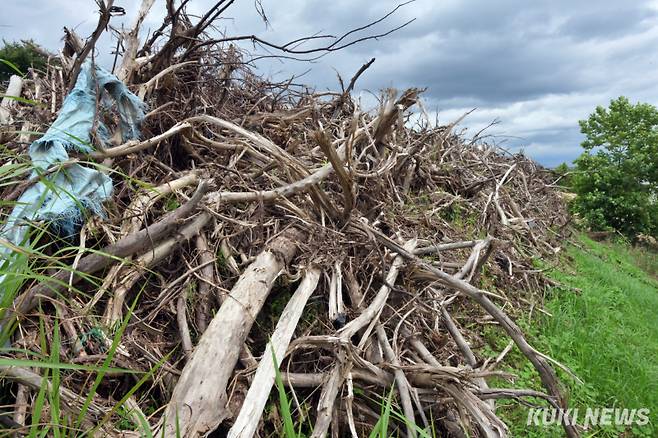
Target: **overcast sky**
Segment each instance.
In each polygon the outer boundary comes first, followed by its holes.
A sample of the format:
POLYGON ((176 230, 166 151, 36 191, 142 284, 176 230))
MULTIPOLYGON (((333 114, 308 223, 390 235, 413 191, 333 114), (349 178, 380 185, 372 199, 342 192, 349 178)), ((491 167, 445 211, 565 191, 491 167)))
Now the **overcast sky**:
MULTIPOLYGON (((375 56, 376 61, 360 80, 358 89, 375 92, 383 88, 427 87, 425 106, 430 111, 438 113, 439 120, 448 123, 473 108, 478 108, 461 125, 472 133, 496 119, 501 123, 488 131, 496 142, 514 151, 521 149, 544 165, 552 166, 580 155, 578 120, 587 117, 597 105, 605 105, 620 95, 654 104, 658 102, 658 0, 599 0, 595 2, 572 0, 418 0, 403 7, 393 16, 371 31, 379 33, 415 18, 413 23, 392 35, 330 54, 313 64, 290 62, 259 65, 264 74, 278 76, 310 70, 300 81, 322 89, 338 89, 336 70, 347 80, 363 63, 375 56)), ((261 0, 271 25, 266 27, 256 12, 253 0, 237 0, 218 25, 229 34, 255 34, 275 42, 283 42, 318 32, 334 34, 365 24, 380 17, 397 5, 398 1, 334 0, 261 0)), ((60 49, 63 26, 74 27, 81 36, 88 36, 98 19, 94 0, 2 0, 0 11, 0 35, 5 40, 31 39, 54 51, 60 49)), ((141 2, 137 0, 115 0, 115 4, 126 9, 128 16, 113 18, 112 25, 130 24, 141 2)), ((164 0, 157 1, 146 23, 145 30, 159 26, 164 12, 164 0)), ((202 13, 211 0, 191 0, 189 12, 202 13)), ((108 61, 109 41, 105 41, 100 58, 108 61)))

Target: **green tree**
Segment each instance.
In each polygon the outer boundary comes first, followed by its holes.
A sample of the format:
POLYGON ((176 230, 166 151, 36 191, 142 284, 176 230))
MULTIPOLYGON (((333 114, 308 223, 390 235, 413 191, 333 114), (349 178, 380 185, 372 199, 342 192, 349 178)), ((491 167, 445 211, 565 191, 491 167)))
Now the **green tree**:
POLYGON ((581 132, 587 137, 581 146, 586 150, 575 162, 576 172, 572 179, 573 190, 578 194, 573 207, 592 228, 597 230, 614 229, 632 237, 640 233, 656 234, 658 230, 658 204, 655 197, 658 192, 658 110, 652 105, 645 103, 633 104, 624 96, 611 101, 608 108, 597 107, 587 120, 579 121, 581 132))
MULTIPOLYGON (((46 66, 47 58, 38 50, 36 45, 30 41, 18 43, 16 42, 10 43, 3 41, 4 45, 0 50, 0 60, 8 61, 24 73, 30 68, 42 69, 46 66)), ((4 82, 8 80, 12 74, 17 74, 14 68, 4 62, 0 62, 0 82, 4 82)))
POLYGON ((561 186, 567 188, 571 188, 571 176, 573 172, 573 168, 572 170, 567 163, 564 162, 554 168, 553 171, 554 175, 558 178, 556 183, 561 186))

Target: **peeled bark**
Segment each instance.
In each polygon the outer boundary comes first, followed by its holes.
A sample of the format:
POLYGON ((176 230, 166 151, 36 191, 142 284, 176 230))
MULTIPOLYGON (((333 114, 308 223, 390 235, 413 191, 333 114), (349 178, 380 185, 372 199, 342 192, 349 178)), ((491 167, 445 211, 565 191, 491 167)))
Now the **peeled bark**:
POLYGON ((139 36, 140 27, 154 4, 155 0, 142 0, 140 8, 131 30, 123 34, 124 40, 125 52, 123 57, 121 66, 116 76, 125 83, 130 83, 134 72, 138 66, 136 59, 140 41, 139 36))
POLYGON ((163 430, 156 435, 173 438, 179 436, 192 437, 199 436, 216 429, 228 415, 226 389, 239 357, 240 351, 258 314, 271 290, 276 279, 297 252, 296 242, 301 240, 302 234, 294 229, 290 229, 274 239, 267 249, 263 251, 241 276, 202 336, 191 358, 185 366, 165 412, 163 430))
POLYGON ((238 416, 228 435, 229 438, 250 438, 254 436, 271 390, 275 380, 275 369, 272 354, 276 356, 277 366, 280 365, 304 309, 307 301, 317 286, 320 275, 320 270, 316 268, 310 268, 306 273, 298 288, 286 306, 278 322, 270 342, 267 344, 256 373, 238 416))
POLYGON ((8 86, 0 103, 0 125, 10 123, 11 119, 11 112, 7 109, 14 105, 16 101, 12 97, 20 97, 22 91, 23 83, 22 79, 16 75, 12 75, 9 82, 8 86))

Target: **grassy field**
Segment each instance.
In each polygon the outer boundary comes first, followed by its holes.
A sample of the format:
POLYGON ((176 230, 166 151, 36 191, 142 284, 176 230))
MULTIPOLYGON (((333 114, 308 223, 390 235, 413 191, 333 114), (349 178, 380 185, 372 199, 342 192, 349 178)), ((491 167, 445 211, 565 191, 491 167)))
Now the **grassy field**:
MULTIPOLYGON (((637 250, 620 243, 597 243, 581 235, 568 249, 561 268, 552 272, 551 276, 565 286, 552 290, 545 307, 553 316, 541 318, 541 324, 521 322, 529 332, 536 347, 572 369, 584 383, 578 383, 566 373, 561 373, 561 378, 568 383, 571 406, 583 410, 588 407, 637 408, 650 408, 650 423, 642 427, 599 427, 587 431, 584 435, 592 437, 658 437, 658 296, 658 282, 655 277, 658 262, 655 254, 637 250)), ((558 437, 563 435, 560 427, 526 426, 528 410, 520 406, 500 405, 505 417, 512 425, 513 436, 526 437, 558 437)), ((517 383, 526 385, 535 377, 534 370, 523 361, 518 352, 513 352, 506 360, 508 367, 521 377, 517 383)), ((494 334, 489 338, 496 349, 507 342, 494 334)))

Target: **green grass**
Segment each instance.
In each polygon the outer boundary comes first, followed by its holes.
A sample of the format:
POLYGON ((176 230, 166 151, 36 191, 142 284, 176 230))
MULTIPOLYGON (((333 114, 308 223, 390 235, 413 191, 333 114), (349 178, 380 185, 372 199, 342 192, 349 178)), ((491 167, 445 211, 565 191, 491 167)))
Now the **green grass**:
MULTIPOLYGON (((112 341, 101 366, 89 366, 69 363, 61 354, 62 339, 60 331, 60 314, 53 318, 54 323, 48 336, 44 319, 38 319, 39 326, 38 339, 40 348, 36 351, 20 350, 29 359, 15 358, 4 353, 17 353, 6 344, 16 327, 15 323, 0 327, 0 404, 14 402, 8 395, 12 384, 10 380, 3 378, 1 368, 10 367, 33 368, 41 377, 39 388, 34 391, 34 399, 26 425, 27 435, 31 437, 44 436, 64 437, 73 436, 94 436, 100 429, 114 423, 118 418, 121 425, 140 430, 144 436, 149 436, 150 430, 147 420, 132 412, 132 423, 124 418, 131 412, 124 406, 129 397, 135 394, 144 385, 153 381, 154 375, 168 356, 147 372, 137 372, 127 369, 110 367, 135 304, 139 301, 137 297, 123 320, 115 330, 108 330, 105 336, 112 341), (139 379, 132 387, 124 391, 123 397, 112 406, 101 419, 90 417, 89 410, 101 384, 108 373, 119 374, 132 374, 135 380, 139 379), (68 403, 61 398, 62 381, 76 371, 86 371, 89 380, 84 392, 77 400, 82 407, 78 409, 68 408, 68 403), (87 427, 91 421, 96 427, 87 427)), ((67 255, 78 252, 79 247, 49 235, 48 224, 35 224, 29 232, 29 236, 23 244, 14 249, 14 255, 0 261, 0 319, 25 284, 34 281, 45 282, 55 282, 46 269, 58 268, 72 272, 77 272, 68 264, 67 255)), ((9 164, 0 166, 0 188, 14 185, 16 179, 27 178, 33 167, 27 164, 9 164)), ((14 158, 0 146, 0 163, 14 158)), ((101 279, 79 272, 89 283, 98 284, 101 279)), ((7 210, 17 203, 2 201, 0 206, 7 210)), ((0 437, 14 434, 0 426, 0 437)), ((58 296, 61 302, 68 302, 67 296, 58 296)), ((83 294, 83 292, 73 287, 73 292, 83 294)), ((98 251, 92 248, 85 248, 89 252, 98 251)), ((5 241, 0 241, 0 245, 10 244, 5 241)))
MULTIPOLYGON (((542 318, 541 323, 523 324, 530 332, 530 337, 536 347, 571 368, 585 383, 580 384, 563 372, 559 376, 567 383, 571 406, 583 410, 588 407, 639 408, 650 408, 650 424, 643 427, 606 426, 586 431, 585 436, 596 437, 658 437, 658 298, 658 281, 650 274, 656 270, 656 255, 633 249, 622 243, 598 243, 580 235, 576 246, 570 246, 559 270, 551 271, 551 276, 566 287, 552 290, 545 307, 554 316, 542 318)), ((536 437, 560 437, 562 433, 559 427, 526 426, 527 408, 502 404, 505 419, 510 423, 513 436, 536 437)), ((520 376, 519 387, 536 380, 534 371, 525 365, 516 351, 506 360, 510 368, 520 376)))

